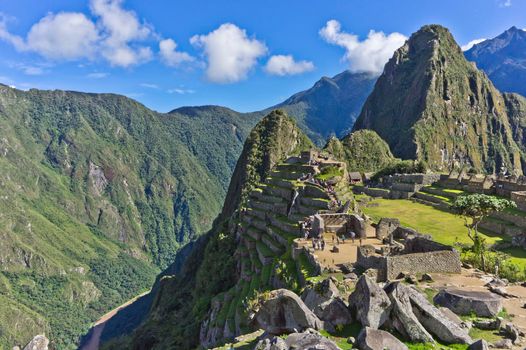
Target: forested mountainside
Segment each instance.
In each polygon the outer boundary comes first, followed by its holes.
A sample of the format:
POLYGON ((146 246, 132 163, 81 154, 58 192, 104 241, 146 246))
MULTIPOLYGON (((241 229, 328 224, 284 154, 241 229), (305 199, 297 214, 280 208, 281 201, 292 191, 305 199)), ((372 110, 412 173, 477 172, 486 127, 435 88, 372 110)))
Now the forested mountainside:
POLYGON ((178 110, 168 114, 159 114, 130 99, 118 95, 32 90, 26 92, 0 86, 0 273, 0 345, 26 344, 35 334, 46 332, 57 349, 75 348, 77 339, 94 319, 129 298, 150 287, 156 273, 173 261, 177 248, 210 228, 221 206, 231 174, 244 140, 257 119, 216 107, 202 107, 190 115, 178 110))
POLYGON ((364 129, 353 132, 341 139, 334 137, 330 138, 324 149, 326 150, 336 158, 346 162, 348 169, 361 172, 369 172, 378 171, 394 161, 394 157, 385 141, 379 137, 377 133, 371 130, 364 129))
POLYGON ((478 68, 482 69, 489 77, 498 89, 504 92, 513 92, 526 96, 526 31, 513 26, 495 38, 489 39, 475 45, 465 53, 466 58, 471 61, 476 62, 478 68))
POLYGON ((348 134, 355 122, 367 97, 373 89, 377 77, 368 73, 353 73, 349 71, 345 71, 331 78, 323 77, 311 88, 296 94, 279 104, 266 110, 266 112, 276 108, 282 109, 297 120, 299 127, 319 146, 323 146, 330 136, 342 137, 348 134))
MULTIPOLYGON (((310 148, 312 144, 304 134, 295 126, 295 122, 282 112, 276 110, 264 118, 249 135, 230 184, 229 199, 225 200, 225 211, 226 219, 217 221, 213 229, 197 243, 179 275, 162 278, 151 309, 145 322, 128 338, 107 344, 106 348, 119 349, 125 347, 130 347, 142 349, 191 348, 199 345, 199 336, 201 323, 207 316, 212 298, 224 308, 225 317, 232 317, 243 309, 240 285, 244 281, 240 279, 238 265, 242 247, 239 243, 239 233, 235 229, 239 214, 239 203, 246 200, 243 194, 250 192, 269 175, 271 169, 288 155, 297 154, 302 150, 310 148), (229 291, 233 302, 227 305, 220 302, 216 296, 229 291), (232 199, 238 203, 235 208, 231 206, 232 199)), ((259 268, 256 275, 269 277, 271 272, 268 265, 264 272, 259 268)), ((261 277, 260 288, 265 288, 267 282, 261 277)), ((217 322, 226 322, 225 318, 217 322)))
POLYGON ((437 25, 422 26, 390 59, 363 108, 353 130, 372 129, 389 144, 395 157, 423 160, 433 169, 445 171, 456 166, 468 166, 490 173, 497 172, 503 167, 521 173, 525 170, 524 146, 519 138, 522 133, 520 123, 512 122, 524 119, 524 110, 517 103, 521 98, 514 95, 502 94, 495 88, 486 75, 465 59, 459 47, 447 29, 437 25), (510 103, 520 108, 509 108, 510 103))

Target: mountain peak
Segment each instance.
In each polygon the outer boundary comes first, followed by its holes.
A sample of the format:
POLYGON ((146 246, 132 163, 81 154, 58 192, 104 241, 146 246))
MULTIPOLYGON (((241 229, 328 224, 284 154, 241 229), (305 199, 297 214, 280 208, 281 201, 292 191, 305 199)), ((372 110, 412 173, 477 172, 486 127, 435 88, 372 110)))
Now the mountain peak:
POLYGON ((468 165, 480 171, 495 172, 501 165, 513 169, 521 169, 520 152, 514 141, 504 106, 504 99, 484 74, 466 60, 460 48, 446 28, 436 25, 427 25, 412 35, 405 45, 398 49, 386 65, 383 73, 379 78, 372 93, 367 100, 353 129, 371 129, 377 132, 389 145, 394 155, 404 159, 417 159, 427 161, 431 168, 443 170, 456 166, 468 165), (479 139, 481 134, 488 135, 493 132, 502 133, 495 138, 479 139), (507 150, 497 155, 491 153, 493 149, 507 150), (494 141, 500 138, 504 142, 494 141), (500 126, 497 130, 494 125, 500 126))

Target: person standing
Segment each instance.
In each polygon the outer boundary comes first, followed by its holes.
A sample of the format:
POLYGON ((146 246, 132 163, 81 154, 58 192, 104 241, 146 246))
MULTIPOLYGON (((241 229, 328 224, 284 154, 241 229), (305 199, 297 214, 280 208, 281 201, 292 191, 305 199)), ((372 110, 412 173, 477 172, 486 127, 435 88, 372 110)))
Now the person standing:
POLYGON ((351 231, 350 234, 351 239, 353 244, 355 243, 355 237, 356 235, 354 231, 351 231))

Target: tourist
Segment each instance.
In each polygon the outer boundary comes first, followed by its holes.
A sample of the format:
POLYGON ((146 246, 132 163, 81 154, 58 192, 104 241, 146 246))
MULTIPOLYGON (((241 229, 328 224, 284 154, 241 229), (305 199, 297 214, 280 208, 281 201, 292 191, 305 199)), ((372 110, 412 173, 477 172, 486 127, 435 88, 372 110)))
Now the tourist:
POLYGON ((342 244, 345 244, 345 235, 342 235, 341 241, 342 239, 342 244))
POLYGON ((337 235, 336 240, 337 245, 341 244, 340 243, 340 239, 337 235))
POLYGON ((355 237, 356 235, 354 231, 351 231, 350 234, 351 239, 353 244, 355 243, 355 237))
POLYGON ((334 233, 332 236, 332 243, 334 246, 335 237, 334 233))
POLYGON ((325 247, 325 243, 324 239, 322 239, 321 244, 321 250, 324 251, 325 247))
POLYGON ((312 239, 312 247, 315 251, 316 248, 315 241, 314 237, 310 238, 312 239))
POLYGON ((362 236, 359 237, 359 242, 360 246, 362 246, 363 240, 362 236))

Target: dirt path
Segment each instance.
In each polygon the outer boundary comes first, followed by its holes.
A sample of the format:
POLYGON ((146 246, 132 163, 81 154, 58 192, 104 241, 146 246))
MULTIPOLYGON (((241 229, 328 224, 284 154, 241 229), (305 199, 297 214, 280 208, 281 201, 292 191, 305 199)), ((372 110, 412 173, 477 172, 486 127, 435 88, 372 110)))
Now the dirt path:
POLYGON ((90 335, 88 340, 85 343, 79 350, 98 350, 100 345, 100 338, 104 329, 106 322, 112 318, 118 311, 126 307, 134 302, 139 298, 149 293, 151 291, 147 291, 143 293, 134 297, 123 304, 112 310, 104 315, 95 322, 89 332, 90 335))
MULTIPOLYGON (((484 285, 491 280, 491 276, 486 275, 476 271, 463 269, 461 275, 432 274, 434 281, 428 284, 432 288, 456 287, 466 290, 479 291, 489 291, 484 285)), ((526 331, 526 309, 523 308, 526 302, 526 288, 519 285, 511 285, 505 288, 509 293, 518 297, 516 298, 507 298, 503 299, 503 305, 509 315, 513 317, 512 319, 513 323, 524 331, 526 331)))

